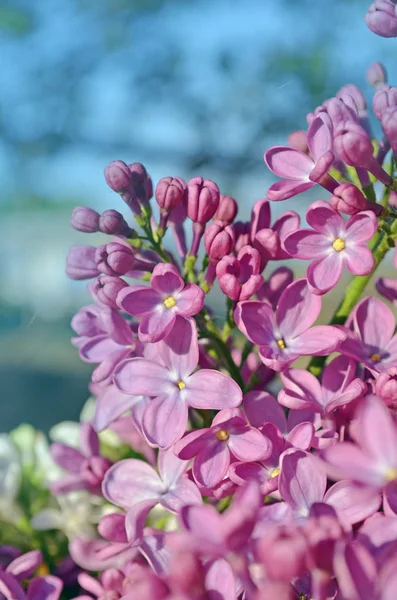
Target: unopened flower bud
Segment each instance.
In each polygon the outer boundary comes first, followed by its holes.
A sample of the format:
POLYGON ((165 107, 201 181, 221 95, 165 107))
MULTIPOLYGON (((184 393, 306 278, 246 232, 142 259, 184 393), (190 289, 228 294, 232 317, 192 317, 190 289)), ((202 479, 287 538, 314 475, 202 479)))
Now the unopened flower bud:
POLYGON ((97 266, 97 262, 95 258, 96 248, 92 246, 79 245, 77 246, 72 246, 69 251, 66 263, 66 273, 68 277, 74 280, 83 280, 90 279, 98 275, 99 271, 97 266))
POLYGON ((98 231, 99 225, 99 214, 94 210, 87 207, 82 206, 78 206, 73 209, 71 220, 71 226, 75 229, 82 232, 87 233, 93 233, 98 231))
POLYGON ((118 277, 106 275, 100 275, 91 283, 89 287, 91 295, 98 303, 109 307, 113 309, 119 309, 116 301, 118 293, 125 287, 127 287, 127 283, 118 277))
POLYGON ((368 200, 355 185, 348 183, 342 183, 335 189, 333 194, 330 199, 331 206, 336 210, 344 214, 353 215, 365 210, 370 210, 379 215, 382 211, 382 206, 368 200))
POLYGON ((207 229, 204 236, 204 242, 207 253, 211 260, 218 261, 233 251, 235 246, 235 235, 233 227, 222 221, 214 221, 207 229))
POLYGON ((151 179, 146 170, 143 164, 136 162, 127 166, 130 172, 131 182, 132 189, 134 194, 138 200, 141 204, 145 204, 152 196, 153 192, 151 179))
POLYGON ((367 81, 373 88, 378 89, 382 87, 386 84, 388 79, 386 70, 382 63, 378 62, 373 62, 370 66, 367 71, 366 75, 367 77, 367 81))
POLYGON ((375 383, 375 394, 380 398, 381 398, 386 405, 394 409, 397 409, 397 367, 391 367, 387 372, 381 373, 375 383))
POLYGON ((225 221, 229 223, 232 223, 236 216, 238 211, 238 205, 235 199, 230 196, 225 195, 221 194, 218 208, 216 212, 213 217, 214 221, 215 220, 225 221))
POLYGON ((393 182, 392 178, 385 172, 373 156, 373 148, 371 140, 365 130, 357 123, 349 121, 337 127, 334 137, 334 147, 336 152, 345 163, 354 167, 361 167, 371 172, 380 181, 389 187, 393 182))
POLYGON ((397 156, 397 106, 389 108, 385 111, 382 117, 382 128, 384 133, 389 141, 394 155, 397 156))
POLYGON ((396 8, 394 3, 388 0, 375 0, 370 6, 366 15, 365 18, 366 23, 369 29, 376 34, 382 37, 389 38, 397 36, 397 23, 396 8))
POLYGON ((342 99, 348 106, 351 105, 351 100, 353 100, 354 104, 353 106, 356 108, 359 116, 363 117, 367 115, 367 105, 366 100, 362 91, 356 85, 352 84, 347 84, 342 87, 337 93, 336 97, 342 99))
POLYGON ((205 180, 201 177, 195 177, 188 182, 185 192, 187 211, 188 216, 194 223, 198 223, 204 225, 213 217, 218 208, 220 199, 220 192, 218 187, 212 180, 205 180))
POLYGON ((246 223, 241 221, 237 221, 239 222, 234 223, 234 228, 235 232, 236 240, 235 250, 238 252, 242 248, 250 243, 250 223, 246 223))
POLYGON ((131 172, 126 163, 120 160, 116 160, 111 162, 104 170, 105 178, 108 185, 111 189, 117 193, 121 194, 131 192, 132 185, 131 172))
POLYGON ((103 212, 99 219, 99 227, 100 231, 106 234, 111 235, 128 235, 131 231, 131 230, 124 218, 122 214, 115 210, 110 209, 103 212))
POLYGON ((307 154, 309 150, 307 140, 307 132, 304 130, 298 130, 291 133, 288 137, 288 146, 301 151, 307 154))
POLYGON ((280 239, 278 234, 270 228, 265 228, 267 229, 262 229, 256 233, 253 245, 259 252, 261 256, 261 270, 263 270, 269 260, 276 258, 280 250, 280 239))
POLYGON ((132 248, 126 245, 115 242, 100 246, 96 250, 95 255, 98 271, 111 276, 116 276, 125 274, 133 268, 134 260, 134 252, 132 248))
POLYGON ((397 87, 393 87, 386 85, 380 89, 376 92, 373 98, 373 109, 374 113, 378 120, 382 121, 383 116, 389 108, 397 109, 397 87))
POLYGON ((162 212, 168 213, 179 205, 182 200, 186 186, 185 182, 179 177, 174 178, 172 177, 165 177, 160 179, 156 187, 155 194, 156 201, 162 212))

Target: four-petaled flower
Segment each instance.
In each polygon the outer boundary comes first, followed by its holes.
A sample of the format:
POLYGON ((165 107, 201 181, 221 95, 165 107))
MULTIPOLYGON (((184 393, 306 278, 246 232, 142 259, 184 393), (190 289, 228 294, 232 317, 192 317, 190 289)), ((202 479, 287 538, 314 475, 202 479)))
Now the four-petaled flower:
POLYGON ((164 339, 171 330, 177 316, 190 317, 199 313, 203 309, 205 293, 200 287, 194 284, 189 284, 185 286, 184 282, 175 266, 161 263, 155 266, 150 282, 152 286, 130 286, 121 290, 118 295, 117 301, 121 309, 132 316, 142 317, 139 327, 139 339, 143 342, 153 343, 164 339))

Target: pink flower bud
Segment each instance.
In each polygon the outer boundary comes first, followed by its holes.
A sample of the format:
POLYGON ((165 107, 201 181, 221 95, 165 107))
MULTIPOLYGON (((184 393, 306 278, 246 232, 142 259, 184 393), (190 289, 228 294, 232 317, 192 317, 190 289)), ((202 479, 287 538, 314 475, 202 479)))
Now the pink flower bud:
POLYGON ((188 182, 185 194, 188 216, 194 223, 198 223, 202 225, 206 224, 214 215, 219 206, 220 194, 218 186, 212 180, 205 180, 201 177, 195 177, 188 182))
POLYGON ((134 252, 132 248, 126 245, 115 242, 100 246, 96 250, 95 255, 98 271, 111 276, 116 276, 125 274, 133 268, 134 260, 134 252))
POLYGON ((101 304, 109 307, 113 309, 119 309, 116 300, 117 296, 121 289, 128 286, 126 282, 118 277, 115 277, 107 275, 99 275, 89 286, 90 292, 95 301, 101 304))
POLYGON ((94 210, 87 207, 82 206, 78 206, 73 209, 71 220, 71 226, 75 229, 82 232, 87 233, 93 233, 98 231, 99 223, 99 214, 94 210))
POLYGON ((110 209, 103 212, 99 219, 99 227, 100 231, 106 234, 111 235, 129 235, 131 230, 124 218, 117 210, 110 209))
POLYGON ((106 182, 111 189, 117 193, 121 194, 131 192, 132 190, 132 185, 131 172, 127 165, 121 160, 117 160, 111 162, 104 170, 106 182))
POLYGON ((335 189, 333 194, 330 199, 331 206, 336 210, 344 214, 353 215, 362 211, 371 210, 377 215, 382 212, 382 206, 368 200, 355 185, 347 183, 342 183, 335 189))
POLYGON ((134 194, 140 203, 143 204, 147 203, 152 196, 153 195, 153 191, 151 179, 146 170, 143 164, 136 162, 127 166, 130 172, 132 190, 134 194))
POLYGON ((381 373, 375 383, 375 394, 384 401, 386 405, 394 409, 397 409, 397 367, 391 367, 387 372, 381 373))
POLYGON ((254 248, 248 245, 243 247, 238 253, 237 257, 226 256, 217 263, 216 270, 216 274, 218 278, 221 289, 228 297, 235 301, 249 300, 263 285, 263 277, 259 274, 261 258, 259 252, 254 248))
POLYGON ((387 82, 388 77, 387 72, 384 66, 379 62, 373 62, 370 66, 367 71, 366 75, 368 84, 376 89, 383 87, 387 82))
POLYGON ((385 85, 380 89, 376 92, 373 98, 373 109, 374 113, 378 120, 382 121, 383 116, 386 111, 390 108, 397 108, 397 87, 392 87, 385 85))
POLYGON ((376 34, 382 37, 388 38, 397 36, 397 19, 395 5, 394 3, 387 0, 375 0, 370 6, 366 15, 365 18, 366 23, 369 29, 376 34))
POLYGON ((259 252, 261 256, 261 270, 263 270, 269 260, 276 258, 280 250, 280 239, 278 234, 268 227, 267 229, 262 229, 258 231, 255 237, 253 245, 259 252))
POLYGON ((389 141, 394 155, 397 155, 397 107, 389 107, 384 113, 382 117, 382 128, 385 134, 389 141))
POLYGON ((207 229, 204 236, 204 242, 207 253, 211 260, 218 261, 226 255, 230 254, 234 250, 235 244, 235 235, 233 227, 222 221, 214 221, 207 229))
POLYGON ((235 199, 230 196, 220 194, 220 199, 219 206, 213 217, 214 220, 227 221, 225 222, 232 223, 237 215, 238 209, 238 205, 235 199))
POLYGON ((238 252, 241 248, 249 244, 250 242, 250 223, 245 223, 241 221, 237 221, 234 225, 236 240, 235 250, 238 252))
POLYGON ((307 154, 309 151, 307 140, 307 132, 304 130, 298 130, 291 133, 288 137, 288 145, 291 147, 307 154))
POLYGON ((155 196, 156 201, 161 210, 168 213, 179 205, 183 197, 186 185, 182 178, 165 177, 165 178, 160 179, 156 187, 155 196))
POLYGON ((99 271, 97 266, 97 262, 95 258, 96 248, 92 246, 77 245, 79 246, 72 246, 69 251, 66 264, 66 273, 68 277, 74 280, 83 280, 90 279, 98 275, 99 271))
POLYGON ((352 84, 347 84, 340 89, 336 95, 336 97, 342 99, 349 107, 353 100, 353 105, 356 109, 359 116, 364 118, 367 114, 367 105, 366 100, 362 91, 356 85, 352 84))

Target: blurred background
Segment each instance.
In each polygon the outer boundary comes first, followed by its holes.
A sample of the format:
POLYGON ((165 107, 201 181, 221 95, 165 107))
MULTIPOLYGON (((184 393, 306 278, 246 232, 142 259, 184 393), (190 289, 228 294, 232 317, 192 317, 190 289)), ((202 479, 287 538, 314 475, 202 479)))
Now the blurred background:
MULTIPOLYGON (((0 0, 0 284, 0 376, 1 382, 0 431, 6 431, 24 421, 46 430, 59 420, 76 418, 86 398, 90 369, 79 360, 76 349, 70 345, 70 319, 76 308, 91 302, 85 284, 68 281, 63 271, 69 245, 93 241, 69 227, 72 206, 84 204, 100 211, 113 207, 128 216, 120 198, 106 187, 102 168, 113 159, 144 162, 155 183, 161 176, 178 175, 187 178, 198 175, 216 180, 222 192, 236 197, 240 203, 240 218, 247 218, 253 201, 263 196, 274 179, 265 169, 262 152, 271 144, 285 144, 288 132, 306 127, 305 115, 347 82, 363 86, 370 100, 372 93, 365 81, 366 68, 376 59, 385 63, 391 82, 397 83, 396 41, 379 38, 366 29, 364 17, 370 0, 144 0, 0 0)), ((318 187, 314 193, 272 206, 273 218, 291 208, 303 214, 309 202, 323 197, 318 187)), ((324 309, 329 314, 339 294, 328 298, 324 309)))

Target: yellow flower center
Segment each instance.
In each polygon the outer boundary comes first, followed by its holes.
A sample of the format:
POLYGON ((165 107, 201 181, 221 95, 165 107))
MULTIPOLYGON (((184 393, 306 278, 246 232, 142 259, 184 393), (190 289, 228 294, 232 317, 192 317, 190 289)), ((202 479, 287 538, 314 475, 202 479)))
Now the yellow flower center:
POLYGON ((176 300, 171 296, 167 296, 163 301, 163 303, 167 309, 173 308, 176 304, 176 300))
POLYGON ((339 252, 345 249, 345 241, 340 238, 336 238, 332 245, 335 251, 339 252))
POLYGON ((225 441, 229 438, 229 434, 228 433, 225 429, 221 429, 215 434, 217 439, 220 441, 225 441))
POLYGON ((375 353, 370 357, 373 362, 377 363, 381 361, 381 356, 379 354, 375 353))
POLYGON ((273 471, 271 475, 271 478, 273 478, 280 474, 280 468, 278 467, 276 467, 273 471))
POLYGON ((179 381, 178 383, 177 381, 177 388, 178 386, 179 390, 181 390, 185 389, 186 386, 184 382, 183 381, 179 381))
POLYGON ((391 482, 397 479, 397 469, 395 468, 390 468, 386 471, 385 476, 386 480, 389 482, 391 482))
POLYGON ((281 338, 282 339, 278 339, 277 342, 278 347, 282 350, 286 348, 286 346, 285 341, 281 338))

